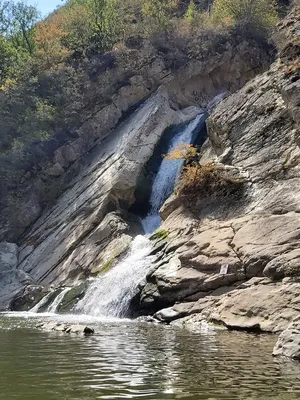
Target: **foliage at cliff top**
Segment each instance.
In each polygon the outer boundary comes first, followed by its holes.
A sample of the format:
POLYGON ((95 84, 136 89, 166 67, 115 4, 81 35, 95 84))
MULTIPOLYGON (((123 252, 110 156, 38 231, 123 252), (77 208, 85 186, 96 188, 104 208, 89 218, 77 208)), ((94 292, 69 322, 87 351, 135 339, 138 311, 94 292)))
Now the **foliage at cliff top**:
POLYGON ((150 40, 163 57, 166 49, 173 49, 173 58, 168 60, 169 66, 174 68, 184 62, 187 58, 199 55, 208 42, 213 43, 216 36, 223 37, 236 27, 249 26, 248 21, 264 34, 276 23, 276 13, 275 6, 271 0, 216 0, 212 7, 212 0, 112 0, 68 0, 66 4, 42 21, 39 11, 22 0, 18 1, 0 0, 0 158, 7 157, 11 150, 22 151, 25 144, 38 140, 48 139, 61 132, 68 132, 81 124, 97 104, 105 104, 117 88, 138 70, 145 61, 142 56, 144 39, 150 40))

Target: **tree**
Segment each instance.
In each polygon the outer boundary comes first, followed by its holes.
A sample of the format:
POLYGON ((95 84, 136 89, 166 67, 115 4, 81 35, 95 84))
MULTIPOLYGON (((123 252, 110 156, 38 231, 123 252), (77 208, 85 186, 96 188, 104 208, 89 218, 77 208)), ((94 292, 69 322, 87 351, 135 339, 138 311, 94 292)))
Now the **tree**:
POLYGON ((6 38, 0 35, 0 88, 3 90, 7 80, 13 78, 15 75, 18 62, 18 55, 17 51, 11 43, 10 41, 6 40, 6 38))
POLYGON ((219 22, 231 20, 233 24, 245 30, 261 33, 264 33, 273 27, 274 27, 278 19, 275 3, 271 0, 215 0, 213 8, 213 15, 219 22))
POLYGON ((63 43, 63 39, 67 37, 67 33, 64 29, 64 19, 62 14, 57 13, 44 21, 37 24, 35 30, 34 38, 35 44, 36 49, 35 54, 44 68, 46 69, 59 66, 69 56, 70 52, 63 43))
POLYGON ((191 0, 189 6, 185 15, 185 19, 186 21, 190 26, 192 30, 197 26, 198 22, 198 13, 196 5, 194 0, 191 0))
POLYGON ((172 0, 145 0, 144 4, 142 8, 142 12, 147 26, 146 28, 150 34, 166 32, 170 30, 171 24, 170 12, 174 9, 176 3, 172 0))
POLYGON ((16 48, 21 48, 28 52, 32 56, 34 49, 34 29, 40 15, 36 7, 27 5, 27 4, 21 1, 16 3, 12 3, 8 9, 8 20, 10 20, 9 24, 8 33, 12 41, 16 48))
POLYGON ((103 52, 111 49, 114 44, 118 41, 119 37, 119 29, 120 23, 116 5, 117 5, 117 0, 87 0, 88 13, 91 21, 91 32, 92 49, 98 51, 103 52))

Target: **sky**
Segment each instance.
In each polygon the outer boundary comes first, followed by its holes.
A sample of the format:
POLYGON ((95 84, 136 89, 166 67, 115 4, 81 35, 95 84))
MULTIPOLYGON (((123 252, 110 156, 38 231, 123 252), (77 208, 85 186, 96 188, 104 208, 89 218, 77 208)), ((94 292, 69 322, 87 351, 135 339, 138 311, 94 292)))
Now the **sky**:
POLYGON ((56 6, 61 5, 65 2, 61 0, 27 0, 27 4, 34 5, 40 10, 43 16, 48 14, 53 11, 56 7, 56 6))

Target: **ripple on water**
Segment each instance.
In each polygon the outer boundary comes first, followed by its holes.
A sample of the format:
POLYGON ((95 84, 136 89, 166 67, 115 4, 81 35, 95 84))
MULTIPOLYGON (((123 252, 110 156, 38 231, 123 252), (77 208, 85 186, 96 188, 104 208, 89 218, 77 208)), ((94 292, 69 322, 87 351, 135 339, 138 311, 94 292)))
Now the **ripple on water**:
MULTIPOLYGON (((49 400, 66 399, 70 400, 111 399, 148 399, 157 400, 172 399, 213 400, 258 399, 262 400, 273 399, 287 400, 300 398, 300 365, 295 362, 272 358, 271 353, 276 337, 265 335, 254 335, 223 331, 190 332, 185 330, 125 321, 106 321, 92 320, 98 334, 92 337, 70 336, 64 334, 43 332, 33 329, 38 320, 27 314, 27 318, 10 314, 0 317, 0 398, 8 400, 16 399, 25 400, 49 400)), ((46 315, 37 317, 43 320, 55 317, 46 315)))

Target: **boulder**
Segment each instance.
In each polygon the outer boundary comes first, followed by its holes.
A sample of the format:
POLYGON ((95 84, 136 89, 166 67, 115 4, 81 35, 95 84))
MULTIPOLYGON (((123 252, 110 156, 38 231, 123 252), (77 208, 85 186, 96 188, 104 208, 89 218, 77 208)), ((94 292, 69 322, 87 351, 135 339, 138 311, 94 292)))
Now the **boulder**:
POLYGON ((5 311, 9 309, 11 302, 18 293, 22 290, 28 285, 30 285, 34 283, 30 275, 25 272, 21 270, 12 269, 0 270, 0 311, 5 311))
POLYGON ((94 334, 95 332, 94 328, 88 326, 77 324, 72 325, 59 322, 55 322, 51 321, 50 322, 42 323, 37 325, 36 327, 37 329, 41 329, 47 331, 51 331, 64 333, 69 334, 81 334, 85 336, 89 336, 94 334))
POLYGON ((258 331, 271 332, 280 332, 285 329, 294 318, 298 315, 299 311, 298 304, 300 300, 300 283, 291 281, 279 282, 276 283, 266 278, 253 278, 246 283, 241 285, 236 289, 218 298, 208 318, 231 329, 237 329, 258 331))
POLYGON ((298 315, 291 323, 279 336, 273 350, 273 356, 284 356, 299 360, 300 360, 300 319, 298 315))
POLYGON ((87 290, 91 283, 92 282, 87 280, 84 282, 82 282, 70 289, 65 295, 62 299, 58 306, 57 311, 59 313, 70 313, 75 305, 83 298, 87 290))
POLYGON ((42 286, 36 285, 28 285, 19 292, 11 302, 9 307, 11 311, 28 311, 30 310, 41 301, 43 297, 47 295, 48 291, 42 286))

